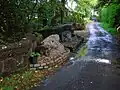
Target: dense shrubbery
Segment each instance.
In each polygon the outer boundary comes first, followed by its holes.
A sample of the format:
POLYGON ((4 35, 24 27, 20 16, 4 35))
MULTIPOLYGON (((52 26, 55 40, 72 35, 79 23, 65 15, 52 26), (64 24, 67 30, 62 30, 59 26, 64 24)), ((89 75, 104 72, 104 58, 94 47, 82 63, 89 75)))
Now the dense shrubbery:
POLYGON ((119 17, 120 13, 120 4, 112 3, 110 5, 106 5, 102 8, 101 13, 101 21, 107 23, 112 27, 116 27, 120 22, 119 18, 120 20, 120 15, 119 17), (117 16, 118 16, 118 17, 117 18, 117 16))
POLYGON ((118 34, 116 28, 112 28, 108 23, 102 23, 101 26, 106 30, 113 35, 114 35, 118 34))
POLYGON ((109 32, 113 34, 117 34, 117 30, 116 29, 119 25, 120 27, 120 3, 116 2, 115 1, 115 0, 112 2, 107 3, 103 6, 102 7, 100 13, 100 20, 102 23, 103 28, 104 28, 109 32))
MULTIPOLYGON (((0 40, 0 45, 1 43, 14 42, 18 41, 27 33, 33 31, 40 30, 45 27, 49 27, 47 28, 57 25, 67 23, 74 23, 72 22, 81 23, 85 23, 88 21, 83 19, 91 16, 90 11, 95 5, 97 0, 90 0, 92 1, 86 0, 74 0, 77 4, 75 11, 73 9, 69 8, 66 7, 67 2, 68 0, 1 0, 0 3, 0 40)), ((71 1, 73 0, 70 0, 71 1)))
MULTIPOLYGON (((0 3, 0 43, 14 42, 18 41, 28 32, 30 32, 34 30, 38 30, 42 28, 47 25, 51 25, 51 22, 53 25, 55 21, 58 17, 61 18, 61 13, 65 10, 64 5, 65 5, 64 2, 65 0, 60 1, 58 0, 25 0, 1 0, 0 3)), ((61 20, 62 22, 62 19, 61 20)))

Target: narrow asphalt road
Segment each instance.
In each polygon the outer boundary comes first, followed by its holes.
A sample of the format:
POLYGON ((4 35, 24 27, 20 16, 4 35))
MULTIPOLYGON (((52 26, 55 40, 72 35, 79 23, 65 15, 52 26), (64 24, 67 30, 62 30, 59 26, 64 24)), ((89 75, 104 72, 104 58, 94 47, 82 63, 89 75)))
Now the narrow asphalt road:
POLYGON ((98 23, 92 23, 88 25, 87 28, 89 31, 89 36, 87 44, 87 48, 88 50, 85 56, 81 57, 74 61, 71 65, 67 66, 65 66, 53 76, 48 79, 45 80, 43 85, 32 89, 35 90, 120 90, 120 70, 115 67, 112 63, 114 61, 119 58, 120 58, 120 51, 118 47, 114 38, 108 33, 101 28, 98 23))

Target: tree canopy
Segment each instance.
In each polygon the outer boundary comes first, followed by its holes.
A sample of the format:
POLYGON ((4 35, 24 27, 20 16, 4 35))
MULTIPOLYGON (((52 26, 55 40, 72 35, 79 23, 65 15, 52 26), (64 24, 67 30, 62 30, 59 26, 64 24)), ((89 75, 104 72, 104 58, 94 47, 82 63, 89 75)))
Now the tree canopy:
POLYGON ((48 27, 52 27, 56 25, 67 23, 77 22, 80 23, 84 23, 86 22, 84 18, 90 18, 91 16, 91 10, 95 7, 97 3, 101 4, 100 1, 98 2, 98 0, 69 0, 70 1, 76 2, 77 6, 76 4, 75 10, 69 9, 66 5, 68 2, 68 0, 7 0, 1 0, 0 3, 0 33, 1 35, 0 39, 1 43, 5 42, 9 42, 16 41, 22 38, 28 32, 35 30, 41 30, 41 28, 48 27))
POLYGON ((113 34, 117 34, 116 28, 119 26, 120 26, 120 0, 99 0, 99 1, 96 7, 99 9, 99 17, 100 15, 99 19, 102 23, 103 27, 107 30, 109 30, 107 31, 113 34))

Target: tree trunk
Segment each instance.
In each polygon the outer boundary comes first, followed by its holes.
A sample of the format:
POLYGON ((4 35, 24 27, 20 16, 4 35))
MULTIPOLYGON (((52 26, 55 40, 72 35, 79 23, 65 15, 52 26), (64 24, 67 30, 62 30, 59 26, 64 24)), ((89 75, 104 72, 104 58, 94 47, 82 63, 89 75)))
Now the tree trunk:
POLYGON ((61 0, 62 7, 61 12, 61 24, 63 24, 64 14, 65 4, 65 0, 61 0))

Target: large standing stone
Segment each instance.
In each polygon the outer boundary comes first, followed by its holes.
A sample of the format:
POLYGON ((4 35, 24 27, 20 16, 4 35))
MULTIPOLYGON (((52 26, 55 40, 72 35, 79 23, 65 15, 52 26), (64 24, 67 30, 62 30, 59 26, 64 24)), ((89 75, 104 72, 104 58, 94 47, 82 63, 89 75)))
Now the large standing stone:
POLYGON ((41 42, 43 47, 46 48, 45 51, 47 56, 53 57, 54 56, 60 55, 65 52, 64 46, 59 42, 60 38, 59 39, 59 35, 55 34, 53 35, 51 35, 45 39, 41 42))

